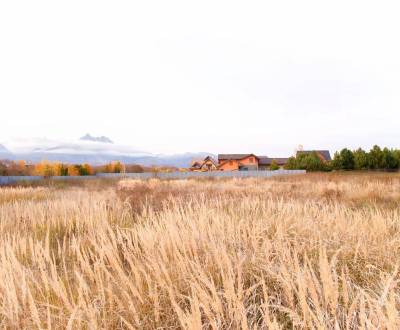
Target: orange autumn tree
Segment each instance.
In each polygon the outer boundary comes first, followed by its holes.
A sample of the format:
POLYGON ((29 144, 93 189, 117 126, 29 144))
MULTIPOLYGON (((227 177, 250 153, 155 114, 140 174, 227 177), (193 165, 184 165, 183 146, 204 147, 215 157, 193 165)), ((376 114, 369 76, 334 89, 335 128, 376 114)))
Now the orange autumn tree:
POLYGON ((79 170, 76 165, 68 165, 68 171, 67 169, 68 176, 78 176, 80 175, 79 170))
POLYGON ((73 165, 63 164, 58 162, 54 162, 42 161, 35 165, 34 171, 34 175, 45 176, 43 177, 62 176, 77 176, 81 175, 79 168, 80 168, 80 165, 73 165))
POLYGON ((64 164, 57 162, 41 161, 35 165, 33 174, 35 175, 47 177, 58 176, 82 176, 93 175, 94 171, 91 165, 87 163, 82 164, 64 164))
POLYGON ((81 175, 92 175, 94 174, 94 170, 90 164, 86 163, 81 166, 81 175))
POLYGON ((13 161, 11 161, 8 166, 8 171, 10 174, 11 175, 15 175, 19 176, 28 175, 31 173, 32 167, 28 166, 24 160, 19 160, 15 162, 13 161))
POLYGON ((117 161, 112 163, 113 165, 113 173, 123 173, 125 172, 125 168, 123 164, 121 162, 117 161))
POLYGON ((113 161, 105 166, 105 173, 124 173, 125 171, 125 165, 118 161, 113 161))
POLYGON ((23 160, 19 160, 17 163, 17 168, 19 172, 23 174, 26 170, 26 162, 23 160))
POLYGON ((66 175, 65 170, 65 165, 61 163, 55 162, 56 163, 52 163, 52 167, 54 171, 56 177, 57 176, 64 176, 66 175))
POLYGON ((85 163, 81 165, 75 165, 75 167, 79 174, 77 175, 84 176, 92 175, 94 174, 94 170, 93 169, 88 163, 85 163))
POLYGON ((47 161, 41 161, 35 165, 34 172, 35 175, 43 176, 45 177, 49 177, 53 176, 60 175, 61 164, 59 163, 51 163, 47 161))

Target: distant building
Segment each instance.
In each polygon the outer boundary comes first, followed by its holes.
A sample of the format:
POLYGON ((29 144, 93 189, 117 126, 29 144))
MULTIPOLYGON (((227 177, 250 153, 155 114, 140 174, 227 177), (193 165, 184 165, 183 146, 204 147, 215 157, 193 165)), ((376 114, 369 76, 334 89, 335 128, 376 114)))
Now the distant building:
POLYGON ((274 160, 278 166, 281 167, 285 166, 288 162, 288 158, 275 158, 264 156, 257 156, 253 154, 219 154, 218 157, 219 170, 224 171, 233 171, 237 170, 241 171, 252 170, 268 170, 273 162, 274 160))
POLYGON ((287 163, 289 158, 273 158, 265 156, 260 156, 259 161, 259 169, 261 170, 265 170, 269 169, 273 161, 281 168, 283 168, 287 163))
MULTIPOLYGON (((208 156, 202 160, 194 160, 191 164, 190 171, 197 171, 201 172, 210 171, 244 171, 265 170, 269 170, 274 161, 281 169, 288 163, 289 158, 285 158, 262 156, 258 156, 249 152, 249 154, 218 154, 218 161, 215 161, 212 157, 208 156)), ((306 154, 316 152, 322 161, 326 162, 332 160, 328 150, 308 150, 306 151, 297 151, 296 156, 300 154, 306 154)))
POLYGON ((278 166, 282 167, 287 164, 288 158, 272 158, 265 156, 258 156, 254 154, 219 154, 217 163, 212 157, 208 156, 203 160, 193 160, 189 169, 191 171, 203 172, 208 171, 244 171, 265 170, 269 169, 274 160, 278 166))
POLYGON ((191 163, 191 165, 189 169, 191 171, 200 171, 201 166, 203 162, 203 160, 193 160, 191 163))
POLYGON ((259 170, 259 157, 253 154, 218 154, 218 169, 221 171, 238 171, 259 170))
POLYGON ((211 156, 207 156, 204 160, 196 160, 192 161, 191 167, 188 169, 191 171, 205 172, 206 171, 214 171, 218 170, 218 164, 211 156))

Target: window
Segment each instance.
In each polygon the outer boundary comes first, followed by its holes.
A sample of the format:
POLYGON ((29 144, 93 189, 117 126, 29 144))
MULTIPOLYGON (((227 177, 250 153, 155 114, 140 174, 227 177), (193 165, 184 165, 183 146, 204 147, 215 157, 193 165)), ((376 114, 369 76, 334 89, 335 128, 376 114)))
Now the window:
POLYGON ((230 165, 233 165, 233 161, 231 159, 229 162, 230 165))
POLYGON ((249 161, 251 162, 249 163, 254 163, 254 158, 252 157, 250 157, 249 161))

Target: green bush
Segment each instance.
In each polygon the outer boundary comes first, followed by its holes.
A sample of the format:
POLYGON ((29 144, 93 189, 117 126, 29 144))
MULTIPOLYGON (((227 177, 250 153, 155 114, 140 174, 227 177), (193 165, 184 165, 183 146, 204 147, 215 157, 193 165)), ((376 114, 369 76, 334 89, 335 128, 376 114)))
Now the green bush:
POLYGON ((331 164, 333 169, 338 170, 350 170, 354 169, 359 170, 365 170, 369 169, 374 170, 395 170, 400 168, 400 150, 396 149, 391 149, 385 148, 382 150, 379 146, 375 145, 369 152, 367 152, 360 148, 354 151, 345 148, 339 152, 335 152, 334 158, 331 164))
POLYGON ((279 170, 279 168, 280 168, 275 159, 273 159, 270 166, 270 170, 272 171, 279 170))
POLYGON ((369 158, 368 153, 363 150, 363 149, 360 148, 355 151, 353 151, 354 159, 354 169, 359 170, 364 170, 369 168, 369 158))
POLYGON ((399 167, 399 163, 397 158, 394 153, 393 150, 389 150, 388 148, 384 148, 382 152, 382 164, 381 164, 383 169, 391 170, 396 169, 399 167))
POLYGON ((300 169, 308 171, 328 171, 331 169, 328 162, 321 159, 317 152, 312 152, 310 153, 300 153, 295 157, 290 157, 284 169, 294 170, 295 169, 300 169))
POLYGON ((382 149, 376 144, 369 152, 367 152, 360 148, 353 151, 345 148, 338 152, 335 152, 333 160, 329 162, 323 160, 317 152, 303 153, 298 153, 296 157, 290 157, 284 168, 290 170, 301 169, 311 171, 349 170, 366 170, 370 169, 375 170, 398 170, 400 167, 400 149, 390 149, 386 147, 382 149))
POLYGON ((369 168, 372 169, 382 169, 383 167, 383 153, 380 147, 376 145, 370 150, 369 155, 369 168))
POLYGON ((340 151, 341 152, 336 152, 334 156, 334 158, 332 162, 332 165, 334 169, 345 170, 354 170, 355 166, 355 162, 354 155, 352 151, 346 148, 345 148, 340 151))

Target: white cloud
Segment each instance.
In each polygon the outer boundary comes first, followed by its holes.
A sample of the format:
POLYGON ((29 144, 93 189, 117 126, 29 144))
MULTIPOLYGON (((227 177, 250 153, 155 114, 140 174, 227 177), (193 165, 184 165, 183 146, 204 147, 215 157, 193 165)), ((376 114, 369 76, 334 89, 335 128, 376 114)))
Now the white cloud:
POLYGON ((144 150, 172 152, 201 150, 215 152, 254 152, 284 155, 291 152, 297 144, 334 150, 345 145, 370 147, 374 142, 397 147, 400 98, 400 46, 397 41, 400 24, 397 15, 400 6, 394 1, 339 1, 331 2, 313 1, 245 2, 233 1, 148 1, 142 2, 70 1, 62 3, 51 1, 0 2, 0 141, 15 137, 45 136, 51 138, 73 139, 87 132, 97 135, 106 135, 121 143, 134 145, 144 150))

